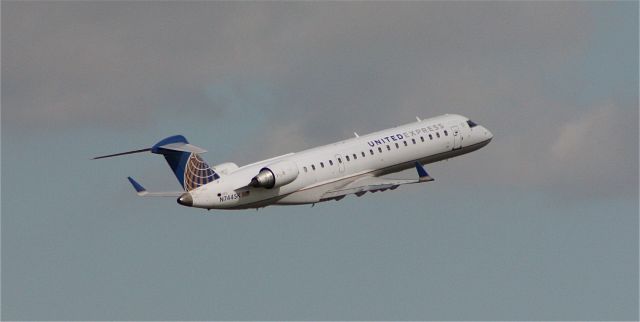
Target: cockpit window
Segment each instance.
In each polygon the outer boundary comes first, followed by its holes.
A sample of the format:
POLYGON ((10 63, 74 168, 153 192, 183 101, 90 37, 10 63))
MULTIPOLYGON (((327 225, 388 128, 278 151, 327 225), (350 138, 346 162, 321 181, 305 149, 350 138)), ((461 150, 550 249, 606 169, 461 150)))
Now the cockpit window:
POLYGON ((470 120, 468 120, 467 123, 470 128, 476 127, 477 125, 476 123, 470 120))

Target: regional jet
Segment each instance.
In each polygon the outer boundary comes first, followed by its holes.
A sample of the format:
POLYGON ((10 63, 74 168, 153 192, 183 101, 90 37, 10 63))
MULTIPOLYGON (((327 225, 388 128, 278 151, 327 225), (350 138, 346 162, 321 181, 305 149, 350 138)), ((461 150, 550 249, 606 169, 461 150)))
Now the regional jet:
POLYGON ((397 189, 400 185, 430 182, 434 180, 428 173, 423 165, 451 158, 477 150, 487 145, 493 138, 492 133, 486 128, 461 115, 447 114, 411 123, 365 135, 354 134, 352 138, 294 153, 290 153, 239 167, 235 163, 227 162, 211 167, 200 156, 205 150, 189 143, 183 135, 169 136, 149 148, 96 157, 98 159, 135 153, 148 152, 163 155, 183 189, 175 192, 150 192, 132 178, 127 177, 139 197, 153 196, 176 197, 179 205, 208 209, 239 209, 260 208, 272 205, 291 205, 312 204, 333 200, 340 200, 351 193, 359 197, 368 192, 376 192, 397 189), (417 175, 414 179, 393 179, 384 176, 415 167, 417 175))

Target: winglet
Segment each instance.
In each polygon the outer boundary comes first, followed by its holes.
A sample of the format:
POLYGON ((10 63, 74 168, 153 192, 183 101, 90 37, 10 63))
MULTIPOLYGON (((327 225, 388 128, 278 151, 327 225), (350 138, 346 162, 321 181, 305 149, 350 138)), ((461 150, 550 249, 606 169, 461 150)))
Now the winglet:
POLYGON ((143 196, 143 195, 147 194, 147 190, 137 182, 131 177, 127 177, 127 178, 134 188, 139 196, 143 196))
POLYGON ((416 161, 415 163, 416 169, 419 175, 419 182, 427 182, 434 181, 434 178, 433 178, 428 174, 426 170, 420 163, 416 161))
POLYGON ((131 177, 127 177, 127 178, 136 191, 138 196, 155 197, 178 197, 185 193, 183 192, 185 191, 180 191, 158 192, 149 192, 141 185, 132 178, 131 177))

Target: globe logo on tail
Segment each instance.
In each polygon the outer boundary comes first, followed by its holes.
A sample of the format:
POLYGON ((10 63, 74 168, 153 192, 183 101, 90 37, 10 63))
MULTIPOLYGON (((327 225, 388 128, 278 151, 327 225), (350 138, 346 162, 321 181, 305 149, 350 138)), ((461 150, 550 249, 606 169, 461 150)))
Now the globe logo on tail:
POLYGON ((198 154, 192 153, 189 157, 186 164, 184 174, 184 190, 189 191, 215 180, 219 177, 202 158, 198 154))

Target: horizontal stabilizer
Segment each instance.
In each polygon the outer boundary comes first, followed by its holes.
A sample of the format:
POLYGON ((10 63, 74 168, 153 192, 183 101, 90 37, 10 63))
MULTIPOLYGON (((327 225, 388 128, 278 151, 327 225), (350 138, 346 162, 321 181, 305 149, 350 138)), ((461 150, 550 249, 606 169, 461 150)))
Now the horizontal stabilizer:
POLYGON ((91 159, 93 160, 105 158, 118 156, 131 154, 140 153, 144 152, 151 151, 151 148, 144 148, 146 149, 142 149, 124 152, 113 154, 95 157, 91 159))
POLYGON ((127 178, 132 185, 136 191, 138 196, 147 196, 168 197, 177 197, 183 194, 184 193, 183 191, 165 192, 149 192, 140 184, 131 177, 127 177, 127 178))
POLYGON ((162 149, 174 151, 193 153, 198 154, 207 152, 207 151, 201 148, 191 144, 186 143, 182 143, 176 142, 177 143, 172 143, 160 146, 157 146, 158 149, 162 149))
POLYGON ((166 138, 157 143, 151 148, 151 152, 157 154, 161 154, 165 155, 170 154, 177 152, 191 153, 198 154, 206 152, 206 150, 196 146, 189 143, 184 136, 180 135, 175 135, 166 138))
POLYGON ((188 153, 199 154, 207 152, 206 150, 194 145, 188 143, 184 137, 180 135, 176 135, 164 139, 152 147, 143 149, 129 151, 113 154, 101 156, 96 157, 92 158, 93 160, 112 157, 125 155, 146 152, 150 152, 158 154, 169 154, 173 151, 178 152, 183 152, 188 153))

